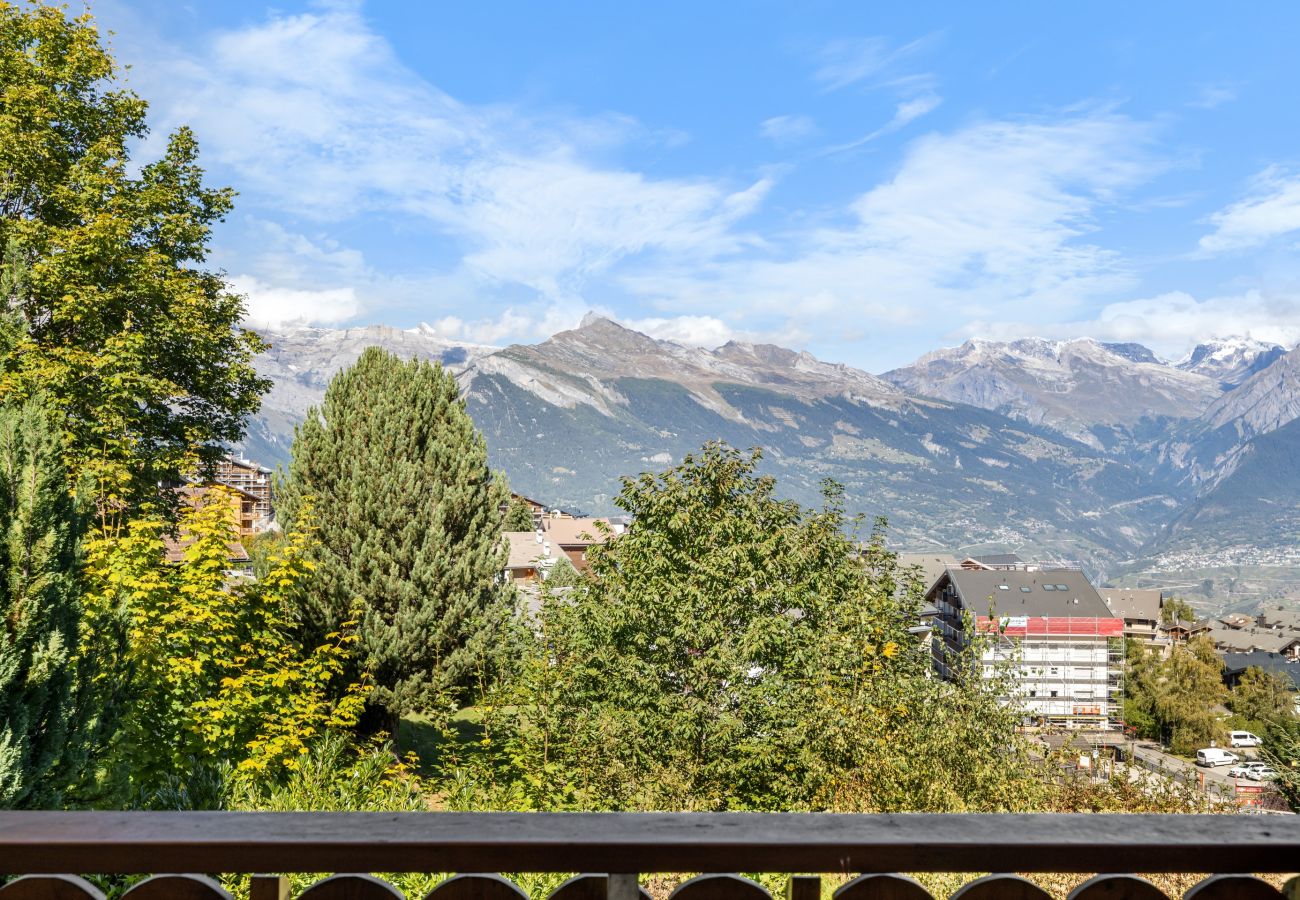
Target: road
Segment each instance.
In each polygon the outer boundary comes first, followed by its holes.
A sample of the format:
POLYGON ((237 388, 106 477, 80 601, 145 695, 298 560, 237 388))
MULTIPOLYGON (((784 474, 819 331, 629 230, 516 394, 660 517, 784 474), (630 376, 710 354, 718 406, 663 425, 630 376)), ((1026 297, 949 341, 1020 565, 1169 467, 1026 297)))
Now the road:
MULTIPOLYGON (((1226 775, 1230 766, 1223 766, 1212 768, 1202 768, 1164 751, 1157 745, 1149 743, 1128 744, 1133 750, 1135 758, 1151 769, 1168 773, 1181 780, 1198 783, 1198 774, 1203 775, 1206 785, 1217 785, 1221 791, 1230 794, 1234 792, 1236 780, 1226 775)), ((1229 749, 1243 760, 1256 758, 1257 753, 1254 749, 1229 749)), ((1242 784, 1255 785, 1260 783, 1243 780, 1242 784)))

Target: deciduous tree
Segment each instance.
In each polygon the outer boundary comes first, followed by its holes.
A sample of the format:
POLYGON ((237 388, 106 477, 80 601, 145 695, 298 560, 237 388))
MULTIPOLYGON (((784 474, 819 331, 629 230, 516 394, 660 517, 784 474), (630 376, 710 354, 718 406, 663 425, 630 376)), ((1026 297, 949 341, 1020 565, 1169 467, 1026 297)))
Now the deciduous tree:
POLYGON ((230 210, 232 191, 205 187, 195 137, 185 128, 169 136, 162 157, 135 169, 129 151, 146 134, 146 103, 120 85, 118 66, 104 47, 89 15, 69 18, 63 8, 41 4, 22 6, 0 0, 0 273, 5 309, 18 313, 26 327, 16 347, 0 365, 0 396, 21 398, 45 391, 59 411, 71 477, 92 474, 99 512, 113 518, 145 502, 167 502, 156 486, 221 453, 221 444, 241 437, 244 417, 255 410, 267 385, 254 371, 251 358, 264 344, 238 324, 245 313, 242 298, 230 292, 222 274, 203 268, 212 226, 230 210))
POLYGON ((311 511, 301 509, 294 528, 271 554, 266 575, 254 583, 244 583, 231 574, 230 556, 238 537, 234 509, 224 489, 215 488, 182 509, 179 534, 185 545, 181 563, 164 562, 166 523, 160 518, 138 520, 127 537, 94 539, 88 549, 89 604, 93 614, 107 616, 124 607, 130 622, 128 645, 133 674, 130 711, 119 747, 137 797, 199 767, 225 762, 239 769, 271 773, 296 766, 311 742, 329 728, 351 728, 361 710, 362 687, 344 680, 354 638, 348 621, 314 645, 299 645, 289 611, 297 606, 312 565, 307 559, 313 541, 311 511))
POLYGON ((1013 765, 1016 715, 978 682, 944 683, 928 677, 929 650, 913 632, 922 585, 898 570, 879 527, 861 548, 851 538, 836 485, 826 484, 826 506, 814 511, 778 497, 774 480, 757 472, 760 456, 712 443, 667 472, 626 479, 616 504, 635 518, 631 530, 589 550, 589 569, 568 584, 545 588, 539 619, 516 633, 519 664, 494 702, 486 725, 517 790, 533 807, 679 809, 1022 809, 1039 788, 1029 768, 1013 765))

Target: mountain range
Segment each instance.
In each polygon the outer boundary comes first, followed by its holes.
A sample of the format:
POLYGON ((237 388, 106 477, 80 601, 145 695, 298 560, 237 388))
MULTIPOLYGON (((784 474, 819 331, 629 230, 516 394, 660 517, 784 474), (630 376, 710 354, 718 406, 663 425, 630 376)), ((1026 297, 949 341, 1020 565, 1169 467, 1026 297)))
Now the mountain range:
POLYGON ((1122 583, 1166 586, 1213 607, 1236 608, 1288 596, 1300 567, 1300 455, 1300 352, 1246 338, 1221 339, 1198 346, 1183 360, 1167 363, 1142 345, 1077 340, 968 341, 879 376, 773 345, 732 342, 711 350, 655 339, 591 314, 577 327, 536 344, 497 348, 447 341, 425 326, 405 331, 379 326, 338 330, 301 327, 265 332, 272 348, 258 358, 259 371, 274 382, 260 412, 250 420, 243 452, 267 465, 287 461, 294 426, 322 396, 330 377, 374 344, 406 357, 437 360, 458 377, 469 412, 487 439, 492 461, 518 491, 560 507, 610 514, 623 476, 669 467, 711 438, 763 448, 765 469, 778 477, 781 491, 805 503, 818 503, 825 478, 841 483, 849 513, 888 519, 893 544, 911 550, 967 553, 1013 551, 1027 558, 1080 560, 1095 577, 1122 583))

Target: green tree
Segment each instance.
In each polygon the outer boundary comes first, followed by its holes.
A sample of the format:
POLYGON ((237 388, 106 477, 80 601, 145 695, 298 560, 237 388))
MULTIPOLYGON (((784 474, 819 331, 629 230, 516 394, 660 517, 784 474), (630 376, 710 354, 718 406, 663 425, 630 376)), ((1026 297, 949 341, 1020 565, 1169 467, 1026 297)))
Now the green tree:
POLYGON ((295 768, 318 736, 330 729, 352 727, 361 711, 363 687, 343 680, 354 638, 347 621, 317 644, 304 647, 296 639, 289 611, 298 605, 311 568, 307 557, 313 542, 311 510, 301 509, 296 525, 272 553, 265 578, 245 584, 230 575, 230 548, 237 538, 235 512, 230 493, 214 487, 201 499, 184 507, 179 525, 184 557, 178 564, 164 561, 167 526, 161 518, 139 519, 126 537, 92 539, 87 550, 87 605, 93 614, 111 617, 124 606, 131 624, 127 643, 133 675, 130 709, 117 750, 130 774, 131 793, 138 798, 219 764, 231 765, 238 771, 272 774, 295 768))
POLYGON ((1268 673, 1257 667, 1246 668, 1230 696, 1228 705, 1243 727, 1265 732, 1270 724, 1295 720, 1294 688, 1289 678, 1282 673, 1268 673))
POLYGON ((509 504, 503 524, 503 531, 534 531, 534 518, 532 509, 528 504, 516 499, 512 499, 509 504))
POLYGON ((71 496, 61 459, 60 436, 47 407, 37 398, 18 407, 0 407, 0 808, 56 806, 89 760, 89 711, 78 704, 78 675, 75 657, 80 638, 81 612, 79 588, 84 511, 71 496))
POLYGON ((814 511, 778 497, 773 479, 756 473, 760 456, 711 443, 667 472, 625 479, 616 504, 635 517, 635 528, 589 550, 589 569, 562 585, 546 584, 539 616, 516 631, 514 653, 519 661, 490 705, 487 742, 501 753, 489 802, 540 808, 711 809, 899 809, 1024 808, 1038 789, 1030 765, 1016 766, 1015 711, 1000 706, 979 681, 951 684, 928 678, 929 652, 909 630, 919 607, 920 584, 902 577, 878 527, 861 552, 849 532, 837 486, 827 483, 825 507, 814 511))
POLYGON ((1218 717, 1219 708, 1228 700, 1228 692, 1222 681, 1222 663, 1209 639, 1201 635, 1185 644, 1175 646, 1161 667, 1158 681, 1154 687, 1153 710, 1163 739, 1176 753, 1189 754, 1215 740, 1222 740, 1225 730, 1218 717))
POLYGON ((374 678, 366 725, 394 733, 401 713, 433 707, 466 683, 497 646, 496 636, 514 597, 501 578, 507 558, 500 528, 506 489, 488 468, 486 445, 467 414, 454 377, 434 363, 402 360, 378 348, 369 348, 354 366, 333 378, 322 403, 297 430, 287 479, 279 486, 280 512, 291 524, 310 501, 318 512, 318 544, 312 554, 317 573, 302 613, 310 635, 336 630, 356 603, 360 605, 360 651, 355 663, 374 678))
POLYGON ((6 309, 18 313, 26 327, 17 346, 0 365, 0 396, 22 398, 46 391, 60 413, 70 474, 76 484, 84 472, 92 475, 98 511, 113 519, 158 496, 157 484, 221 453, 221 444, 241 437, 244 417, 255 410, 267 385, 253 370, 252 357, 264 344, 238 325, 245 311, 242 298, 229 292, 222 275, 203 268, 212 226, 231 209, 231 191, 204 187, 194 136, 184 128, 171 135, 161 158, 134 170, 129 151, 145 134, 146 103, 119 84, 119 71, 87 14, 70 19, 62 8, 40 4, 22 6, 0 0, 0 217, 0 277, 6 309))
POLYGON ((1163 601, 1161 608, 1161 622, 1167 625, 1177 621, 1194 621, 1198 618, 1194 609, 1187 601, 1175 597, 1163 601))
POLYGON ((1300 717, 1293 714, 1290 719, 1277 720, 1270 724, 1263 735, 1265 743, 1262 749, 1262 757, 1275 767, 1279 774, 1276 784, 1279 790, 1293 811, 1300 812, 1300 717))

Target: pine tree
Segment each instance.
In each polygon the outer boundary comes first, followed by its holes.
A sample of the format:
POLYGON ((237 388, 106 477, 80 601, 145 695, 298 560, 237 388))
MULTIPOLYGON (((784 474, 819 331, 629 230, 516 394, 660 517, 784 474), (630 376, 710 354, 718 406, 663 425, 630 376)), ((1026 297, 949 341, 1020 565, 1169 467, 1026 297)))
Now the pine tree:
POLYGON ((534 517, 532 509, 529 505, 519 500, 512 499, 506 512, 502 530, 519 532, 524 531, 532 531, 534 527, 534 517))
POLYGON ((308 640, 334 630, 360 606, 358 665, 369 672, 374 684, 364 725, 393 731, 403 712, 430 707, 464 685, 479 663, 488 658, 510 596, 501 578, 506 556, 501 534, 504 482, 488 469, 486 446, 466 412, 453 376, 434 363, 407 361, 372 347, 329 384, 322 407, 311 411, 296 433, 288 476, 279 487, 280 511, 289 523, 310 502, 317 520, 316 578, 302 609, 308 640))
POLYGON ((36 400, 0 409, 0 807, 45 807, 56 804, 85 762, 87 745, 86 722, 77 702, 76 654, 80 631, 79 556, 84 521, 68 489, 66 473, 60 459, 60 436, 43 401, 36 400))

